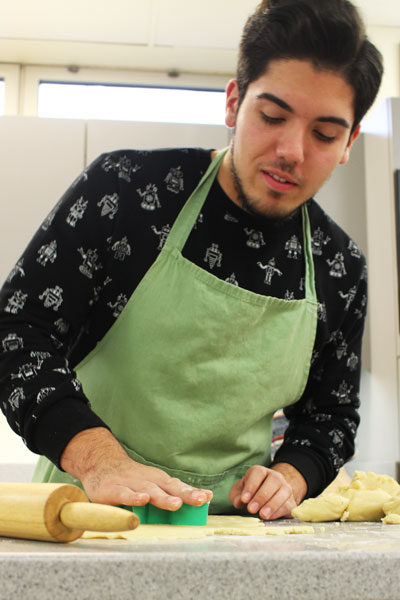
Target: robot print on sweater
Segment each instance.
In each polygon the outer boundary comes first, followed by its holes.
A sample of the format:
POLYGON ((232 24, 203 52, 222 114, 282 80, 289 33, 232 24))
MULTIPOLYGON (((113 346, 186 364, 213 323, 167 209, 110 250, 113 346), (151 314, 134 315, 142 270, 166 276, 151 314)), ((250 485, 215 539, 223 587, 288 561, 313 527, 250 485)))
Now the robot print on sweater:
POLYGON ((96 249, 91 249, 85 250, 82 248, 78 248, 78 251, 81 255, 83 259, 83 263, 79 267, 79 271, 85 276, 92 280, 94 272, 98 270, 103 268, 102 264, 98 263, 99 256, 96 249))
POLYGON ((12 314, 18 314, 24 307, 26 301, 28 297, 28 294, 22 292, 22 290, 16 290, 8 300, 7 306, 5 308, 5 312, 12 314))
POLYGON ((211 247, 207 248, 206 254, 204 258, 204 262, 208 263, 211 270, 216 266, 221 268, 222 258, 222 254, 220 250, 219 249, 218 244, 212 243, 211 247))
POLYGON ((66 221, 68 225, 75 228, 75 227, 79 220, 82 220, 88 205, 88 201, 84 199, 82 195, 71 207, 67 216, 66 221))
POLYGON ((359 259, 361 259, 362 254, 361 251, 357 245, 353 240, 350 240, 349 243, 348 248, 352 257, 359 259))
POLYGON ((239 287, 239 283, 236 277, 235 273, 232 273, 229 277, 225 279, 226 282, 236 286, 237 287, 239 287))
POLYGON ((131 175, 135 173, 142 167, 136 164, 133 167, 131 160, 126 156, 119 157, 117 161, 113 160, 109 155, 102 164, 102 167, 105 172, 113 171, 117 172, 119 178, 124 180, 128 183, 132 182, 131 181, 131 175))
POLYGON ((122 294, 119 294, 115 302, 113 303, 110 302, 106 305, 109 306, 113 311, 112 315, 117 319, 122 312, 126 305, 128 301, 128 299, 125 294, 121 293, 122 294))
POLYGON ((177 194, 184 190, 184 181, 182 169, 179 165, 177 168, 172 167, 168 173, 164 180, 166 184, 167 190, 176 194, 177 194))
POLYGON ((339 296, 346 301, 344 309, 346 311, 348 311, 352 302, 353 302, 356 296, 357 290, 356 286, 352 286, 349 291, 345 293, 340 290, 338 292, 339 296))
POLYGON ((123 262, 127 256, 131 256, 131 247, 126 236, 123 236, 121 240, 117 240, 111 247, 111 250, 114 254, 114 259, 123 262))
POLYGON ((23 262, 23 258, 20 258, 9 274, 7 278, 7 282, 11 282, 16 276, 24 277, 25 276, 25 272, 23 268, 22 269, 23 262))
POLYGON ((171 230, 171 228, 169 224, 168 224, 161 227, 160 231, 158 231, 155 225, 151 226, 152 231, 157 235, 159 239, 158 250, 161 250, 163 247, 171 230))
POLYGON ((254 229, 250 229, 246 228, 244 230, 248 237, 246 244, 249 247, 255 249, 260 249, 263 245, 264 247, 265 243, 262 232, 254 229))
POLYGON ((344 263, 344 257, 342 252, 337 252, 333 260, 327 259, 327 262, 330 267, 329 276, 336 278, 340 278, 347 274, 344 263))
POLYGON ((157 208, 160 208, 161 206, 158 195, 158 189, 155 184, 149 183, 143 192, 139 187, 136 191, 137 191, 142 200, 140 205, 144 210, 153 211, 157 208))
POLYGON ((39 297, 43 302, 45 308, 51 308, 57 312, 63 301, 63 289, 57 285, 53 288, 46 288, 39 297))
POLYGON ((117 193, 112 194, 108 194, 102 197, 102 198, 97 204, 98 207, 101 207, 101 217, 107 217, 112 220, 115 216, 118 211, 118 207, 119 197, 117 193))
POLYGON ((338 390, 334 390, 330 393, 337 397, 339 404, 347 404, 351 403, 351 395, 350 395, 353 388, 353 386, 348 384, 344 379, 339 386, 338 390))
POLYGON ((302 247, 296 235, 294 235, 286 242, 285 247, 286 252, 287 250, 287 256, 289 259, 293 259, 297 260, 298 258, 302 253, 302 247))
POLYGON ((324 237, 325 235, 319 226, 313 233, 311 242, 312 246, 312 253, 317 256, 321 256, 323 252, 323 247, 327 245, 331 238, 328 236, 324 237))
POLYGON ((275 265, 275 258, 273 257, 268 261, 267 265, 263 265, 259 260, 257 264, 261 269, 265 270, 265 274, 264 283, 267 285, 271 285, 273 276, 275 275, 282 276, 283 274, 275 265))
POLYGON ((2 344, 3 352, 10 352, 18 350, 23 348, 24 347, 24 343, 22 338, 15 333, 9 333, 4 339, 3 337, 2 344))
POLYGON ((48 262, 53 264, 57 257, 57 243, 55 239, 48 244, 42 245, 38 252, 37 262, 45 268, 48 262))

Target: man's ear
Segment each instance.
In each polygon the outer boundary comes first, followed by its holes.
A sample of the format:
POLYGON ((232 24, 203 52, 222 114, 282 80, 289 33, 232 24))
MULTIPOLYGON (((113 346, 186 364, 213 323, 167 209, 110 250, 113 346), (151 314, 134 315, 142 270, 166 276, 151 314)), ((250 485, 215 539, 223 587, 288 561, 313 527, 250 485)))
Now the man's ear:
POLYGON ((226 89, 226 105, 225 122, 227 126, 231 128, 235 127, 236 121, 236 117, 238 102, 238 87, 237 80, 233 79, 228 82, 226 89))
POLYGON ((351 147, 359 135, 360 131, 360 123, 356 128, 351 135, 349 140, 339 164, 345 164, 349 160, 351 147))

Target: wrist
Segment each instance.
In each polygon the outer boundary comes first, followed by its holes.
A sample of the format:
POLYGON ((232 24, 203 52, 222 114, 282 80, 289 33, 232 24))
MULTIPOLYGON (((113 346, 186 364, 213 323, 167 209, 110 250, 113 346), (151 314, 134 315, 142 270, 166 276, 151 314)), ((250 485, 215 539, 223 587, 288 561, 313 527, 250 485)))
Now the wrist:
POLYGON ((108 429, 101 427, 97 427, 83 430, 76 434, 69 442, 65 448, 61 456, 60 463, 61 468, 68 473, 81 481, 92 471, 101 465, 113 458, 127 458, 126 452, 108 429))
POLYGON ((307 484, 305 479, 301 473, 294 467, 288 463, 278 463, 271 467, 272 469, 281 473, 292 488, 293 492, 293 496, 297 504, 299 504, 307 494, 307 484))

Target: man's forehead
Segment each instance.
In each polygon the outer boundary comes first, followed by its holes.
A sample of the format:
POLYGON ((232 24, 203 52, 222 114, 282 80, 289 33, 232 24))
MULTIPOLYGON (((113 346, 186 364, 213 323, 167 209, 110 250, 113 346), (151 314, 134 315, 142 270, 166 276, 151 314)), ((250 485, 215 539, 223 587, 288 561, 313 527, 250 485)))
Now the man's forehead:
POLYGON ((319 100, 323 112, 339 111, 354 112, 354 105, 355 93, 353 88, 342 73, 329 68, 314 64, 311 60, 302 60, 290 58, 271 60, 262 75, 248 85, 255 99, 271 101, 275 97, 276 104, 280 104, 283 109, 296 111, 296 100, 307 105, 317 105, 319 100))

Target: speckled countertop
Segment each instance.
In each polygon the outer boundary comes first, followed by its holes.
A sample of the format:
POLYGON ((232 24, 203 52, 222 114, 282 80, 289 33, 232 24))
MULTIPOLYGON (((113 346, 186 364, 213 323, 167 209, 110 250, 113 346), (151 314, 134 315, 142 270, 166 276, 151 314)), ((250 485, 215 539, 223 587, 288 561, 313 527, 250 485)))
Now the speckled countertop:
MULTIPOLYGON (((0 599, 77 600, 151 600, 155 599, 192 600, 245 600, 249 599, 278 600, 400 600, 400 525, 385 525, 377 523, 314 524, 315 534, 255 537, 218 536, 194 540, 138 542, 97 540, 78 540, 69 544, 59 544, 0 538, 0 599)), ((293 524, 293 521, 280 521, 277 526, 293 524)))

